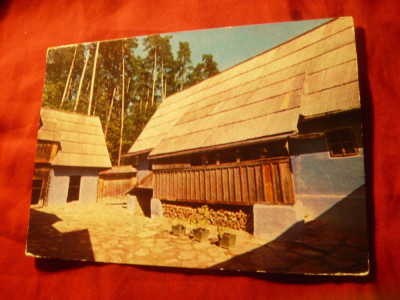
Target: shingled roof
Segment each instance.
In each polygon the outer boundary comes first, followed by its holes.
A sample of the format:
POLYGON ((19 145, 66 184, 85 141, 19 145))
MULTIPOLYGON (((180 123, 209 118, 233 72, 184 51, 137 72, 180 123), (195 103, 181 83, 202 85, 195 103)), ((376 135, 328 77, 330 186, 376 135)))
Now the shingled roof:
POLYGON ((39 130, 38 135, 38 140, 60 142, 60 149, 56 156, 51 162, 52 165, 57 166, 90 167, 105 168, 111 168, 111 163, 106 145, 104 136, 101 125, 100 120, 97 116, 90 116, 55 110, 46 108, 41 108, 41 120, 43 124, 39 130))
POLYGON ((114 166, 110 169, 99 172, 101 173, 98 174, 103 175, 109 175, 126 174, 133 174, 137 173, 137 169, 131 166, 114 166))
POLYGON ((192 151, 206 150, 225 145, 249 143, 294 134, 300 117, 314 117, 329 113, 351 110, 360 107, 357 64, 353 21, 350 16, 333 20, 268 51, 227 70, 190 88, 165 99, 129 151, 132 155, 150 151, 150 157, 157 157, 169 155, 176 155, 192 151))

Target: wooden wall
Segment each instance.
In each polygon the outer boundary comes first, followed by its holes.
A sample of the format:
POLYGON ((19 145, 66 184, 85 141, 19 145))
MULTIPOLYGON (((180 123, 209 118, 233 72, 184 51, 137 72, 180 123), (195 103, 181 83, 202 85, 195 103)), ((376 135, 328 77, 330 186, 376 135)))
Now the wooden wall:
POLYGON ((102 203, 113 200, 119 202, 125 202, 125 192, 130 188, 134 186, 136 182, 136 178, 132 175, 121 175, 117 176, 100 176, 99 180, 98 193, 98 202, 102 203))
POLYGON ((273 204, 289 204, 294 203, 294 198, 292 174, 289 159, 286 158, 277 160, 262 160, 246 162, 204 166, 180 169, 160 170, 154 170, 154 197, 165 200, 178 201, 194 201, 211 203, 240 204, 268 203, 273 204))
POLYGON ((50 168, 45 166, 41 167, 35 166, 33 180, 33 182, 31 200, 31 204, 38 204, 47 205, 47 192, 49 176, 50 168))
POLYGON ((47 205, 47 194, 49 175, 50 169, 49 164, 52 159, 56 156, 58 149, 58 143, 52 142, 41 141, 39 140, 37 144, 36 154, 35 159, 35 166, 33 179, 31 199, 31 204, 47 205))
POLYGON ((58 144, 53 142, 38 141, 37 146, 35 161, 37 163, 47 163, 51 161, 56 156, 58 149, 58 144))

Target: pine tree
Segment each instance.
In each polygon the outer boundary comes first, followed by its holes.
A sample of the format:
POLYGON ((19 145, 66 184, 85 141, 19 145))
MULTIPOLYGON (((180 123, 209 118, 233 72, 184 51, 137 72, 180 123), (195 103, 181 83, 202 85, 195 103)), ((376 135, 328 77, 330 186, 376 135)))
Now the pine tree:
POLYGON ((45 83, 43 91, 43 106, 59 109, 61 98, 65 92, 62 110, 73 111, 80 113, 90 113, 99 117, 106 137, 106 142, 112 163, 124 163, 123 154, 127 152, 156 110, 159 103, 165 98, 202 80, 218 73, 217 63, 213 61, 212 55, 203 55, 202 60, 194 69, 191 65, 191 53, 189 43, 180 41, 178 51, 173 56, 170 40, 172 36, 162 36, 156 35, 144 38, 143 45, 146 52, 144 57, 137 55, 135 51, 139 46, 136 38, 131 39, 101 42, 98 47, 96 43, 50 49, 48 54, 45 83))

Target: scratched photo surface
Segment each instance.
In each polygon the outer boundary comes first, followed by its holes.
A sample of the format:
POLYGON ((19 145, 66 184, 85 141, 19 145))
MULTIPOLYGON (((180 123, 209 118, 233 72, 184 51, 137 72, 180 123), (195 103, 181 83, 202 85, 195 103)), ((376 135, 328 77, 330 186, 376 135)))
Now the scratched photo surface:
POLYGON ((360 97, 354 23, 351 17, 335 18, 174 33, 48 48, 35 163, 26 254, 35 257, 168 267, 321 275, 368 275, 369 261, 360 97))

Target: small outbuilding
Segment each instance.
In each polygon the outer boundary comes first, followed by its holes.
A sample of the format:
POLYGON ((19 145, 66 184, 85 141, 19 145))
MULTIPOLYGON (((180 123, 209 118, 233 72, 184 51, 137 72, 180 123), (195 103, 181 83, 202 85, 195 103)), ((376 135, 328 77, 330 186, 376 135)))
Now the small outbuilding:
POLYGON ((126 203, 126 192, 130 189, 135 186, 136 182, 136 177, 137 169, 131 166, 113 166, 112 169, 107 170, 99 172, 98 203, 126 203))
POLYGON ((33 188, 31 204, 50 205, 63 204, 72 201, 77 201, 87 203, 93 203, 97 201, 98 180, 100 171, 111 168, 111 163, 99 117, 79 114, 46 108, 42 108, 41 111, 33 183, 33 188))

